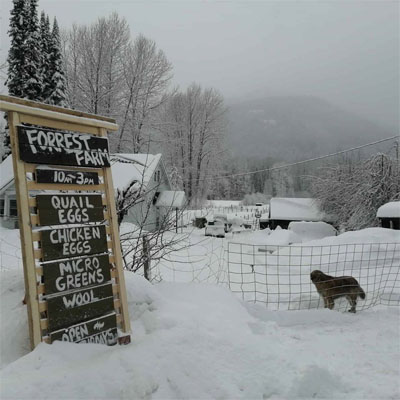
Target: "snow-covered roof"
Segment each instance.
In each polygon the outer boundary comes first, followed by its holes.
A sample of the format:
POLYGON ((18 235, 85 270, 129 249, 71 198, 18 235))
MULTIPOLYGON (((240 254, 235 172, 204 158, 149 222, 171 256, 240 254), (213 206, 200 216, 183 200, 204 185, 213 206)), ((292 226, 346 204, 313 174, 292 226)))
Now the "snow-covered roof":
POLYGON ((395 202, 390 202, 385 204, 378 208, 377 213, 377 217, 380 218, 400 218, 400 201, 393 201, 395 202))
POLYGON ((111 157, 111 166, 114 188, 114 190, 123 190, 129 186, 133 181, 137 181, 142 188, 144 188, 148 185, 161 158, 161 154, 151 155, 153 154, 129 154, 126 153, 122 154, 113 154, 111 157))
POLYGON ((179 208, 183 207, 186 201, 186 199, 184 191, 162 191, 159 196, 157 200, 156 205, 158 207, 179 208))
POLYGON ((8 185, 9 183, 13 181, 14 177, 12 158, 12 157, 11 153, 0 165, 0 192, 4 190, 8 185))
POLYGON ((320 211, 315 199, 311 198, 272 198, 270 201, 270 219, 277 220, 313 221, 319 221, 325 219, 325 214, 320 211))

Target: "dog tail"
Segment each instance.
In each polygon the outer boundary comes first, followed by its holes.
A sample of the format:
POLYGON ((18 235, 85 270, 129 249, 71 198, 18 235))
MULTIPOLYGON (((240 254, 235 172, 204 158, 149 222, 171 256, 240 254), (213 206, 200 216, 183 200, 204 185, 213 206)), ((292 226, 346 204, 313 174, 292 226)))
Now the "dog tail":
POLYGON ((361 299, 365 299, 366 297, 366 295, 362 288, 359 286, 359 291, 358 295, 361 299))

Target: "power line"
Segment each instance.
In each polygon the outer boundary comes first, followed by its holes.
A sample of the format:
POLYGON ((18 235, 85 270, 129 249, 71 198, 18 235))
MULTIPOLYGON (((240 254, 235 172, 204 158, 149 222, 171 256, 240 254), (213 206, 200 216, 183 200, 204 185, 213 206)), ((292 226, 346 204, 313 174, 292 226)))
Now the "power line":
POLYGON ((343 154, 353 151, 388 141, 400 138, 399 135, 395 136, 369 143, 348 149, 336 152, 313 158, 292 163, 279 166, 262 169, 257 170, 226 175, 222 175, 213 177, 204 178, 199 180, 200 181, 215 180, 227 178, 244 176, 251 175, 262 172, 267 172, 286 168, 307 163, 324 159, 343 154))

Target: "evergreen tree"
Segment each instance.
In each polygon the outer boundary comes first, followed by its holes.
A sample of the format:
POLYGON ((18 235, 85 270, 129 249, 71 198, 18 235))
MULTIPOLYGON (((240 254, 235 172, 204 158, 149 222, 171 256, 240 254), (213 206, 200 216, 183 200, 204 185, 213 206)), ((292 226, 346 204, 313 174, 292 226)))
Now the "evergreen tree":
POLYGON ((52 73, 52 69, 50 65, 50 45, 51 37, 49 17, 45 15, 43 10, 41 14, 40 27, 40 44, 41 66, 42 84, 41 101, 46 102, 50 94, 50 85, 52 73))
POLYGON ((27 33, 27 37, 23 48, 25 52, 25 68, 26 72, 23 93, 25 97, 31 100, 41 100, 42 96, 42 76, 41 63, 42 59, 41 55, 40 40, 39 23, 37 13, 37 0, 30 0, 28 10, 28 15, 26 27, 27 33))
POLYGON ((27 35, 26 25, 27 19, 27 15, 26 0, 13 0, 14 6, 11 12, 9 32, 11 43, 8 55, 8 77, 6 82, 9 94, 13 96, 24 97, 24 93, 23 88, 26 77, 25 68, 25 49, 24 47, 27 35))
POLYGON ((55 17, 54 21, 49 50, 50 56, 49 60, 50 60, 51 75, 49 83, 49 96, 46 101, 50 104, 66 107, 67 106, 66 89, 66 82, 65 73, 63 68, 63 64, 61 48, 61 43, 59 30, 58 25, 56 18, 55 17))
MULTIPOLYGON (((24 47, 27 35, 26 25, 27 19, 27 9, 25 0, 13 0, 13 8, 11 11, 10 24, 8 33, 10 37, 11 42, 7 60, 8 64, 8 76, 6 82, 9 95, 20 97, 24 97, 24 83, 26 79, 25 64, 25 52, 24 47)), ((3 133, 3 139, 2 143, 3 151, 3 159, 5 159, 11 152, 9 132, 6 126, 3 133)))

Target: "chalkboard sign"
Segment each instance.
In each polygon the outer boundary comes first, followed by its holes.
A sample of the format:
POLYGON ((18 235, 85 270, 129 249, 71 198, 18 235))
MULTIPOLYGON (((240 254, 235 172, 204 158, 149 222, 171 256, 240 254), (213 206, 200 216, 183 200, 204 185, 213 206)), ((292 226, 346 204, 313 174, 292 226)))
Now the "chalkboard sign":
POLYGON ((82 288, 100 285, 105 283, 111 280, 109 257, 107 254, 93 256, 76 258, 59 261, 52 263, 42 264, 43 270, 43 276, 46 296, 66 291, 82 288))
POLYGON ((107 131, 117 131, 118 127, 114 120, 18 98, 0 95, 0 110, 7 112, 18 212, 30 341, 33 350, 41 341, 50 342, 60 340, 82 343, 127 344, 130 340, 130 323, 124 275, 110 159, 107 131))
POLYGON ((87 255, 103 253, 108 251, 106 229, 104 225, 96 225, 92 226, 82 226, 76 227, 45 230, 41 231, 42 261, 47 261, 87 255))
POLYGON ((21 125, 17 127, 18 131, 19 151, 21 160, 31 163, 62 165, 101 168, 110 166, 110 162, 107 138, 84 134, 44 128, 29 127, 21 125))
POLYGON ((46 169, 37 168, 35 171, 36 177, 36 182, 39 183, 66 184, 89 185, 99 185, 99 178, 97 172, 83 172, 74 170, 46 169))
POLYGON ((40 224, 41 226, 48 225, 81 224, 91 222, 99 222, 104 220, 102 197, 100 194, 54 194, 49 195, 37 195, 36 198, 40 224))
POLYGON ((114 305, 112 289, 112 283, 82 290, 46 298, 48 306, 48 318, 49 322, 48 327, 49 331, 53 331, 97 317, 114 311, 114 305))
POLYGON ((113 345, 117 343, 118 336, 116 322, 116 317, 115 312, 111 314, 82 323, 71 326, 67 328, 56 331, 50 333, 51 343, 57 340, 78 343, 98 343, 102 344, 113 345))

